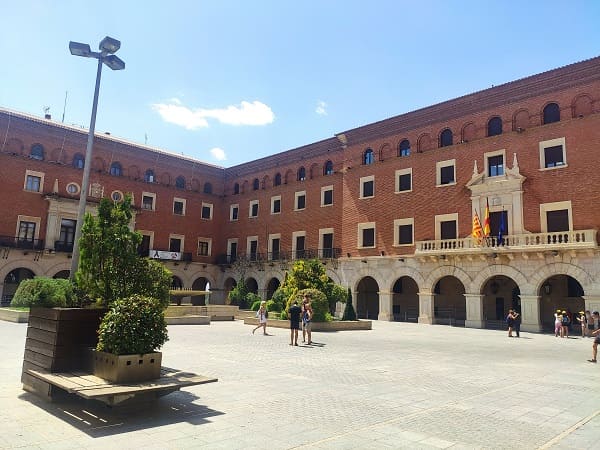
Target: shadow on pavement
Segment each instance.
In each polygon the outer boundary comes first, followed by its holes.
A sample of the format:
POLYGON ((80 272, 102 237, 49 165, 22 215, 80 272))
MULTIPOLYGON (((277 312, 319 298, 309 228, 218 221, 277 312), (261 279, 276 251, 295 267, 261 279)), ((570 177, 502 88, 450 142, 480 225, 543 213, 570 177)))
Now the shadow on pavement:
POLYGON ((94 438, 114 435, 182 422, 187 422, 194 425, 200 425, 210 422, 209 418, 225 414, 222 412, 214 410, 204 405, 199 405, 194 403, 199 397, 188 392, 178 391, 150 402, 123 404, 118 406, 110 407, 100 402, 84 399, 73 394, 67 394, 59 400, 51 403, 45 401, 30 393, 20 394, 19 399, 32 403, 42 409, 94 438))

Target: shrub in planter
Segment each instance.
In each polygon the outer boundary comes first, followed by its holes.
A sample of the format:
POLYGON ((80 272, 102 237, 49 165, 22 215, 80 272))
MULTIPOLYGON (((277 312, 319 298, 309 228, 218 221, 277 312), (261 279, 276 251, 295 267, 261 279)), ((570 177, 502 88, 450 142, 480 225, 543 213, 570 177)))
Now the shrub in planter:
POLYGON ((99 341, 96 350, 118 355, 150 353, 157 350, 168 340, 167 327, 162 304, 156 299, 139 295, 134 295, 130 297, 114 301, 109 311, 103 318, 98 331, 99 341))
POLYGON ((350 288, 348 288, 347 295, 346 305, 343 314, 342 320, 349 321, 356 321, 357 319, 355 311, 353 307, 352 300, 352 296, 350 288))
POLYGON ((281 305, 272 300, 268 300, 266 304, 267 311, 280 312, 281 310, 281 305))
POLYGON ((328 320, 326 314, 329 310, 328 301, 324 293, 316 289, 303 289, 298 291, 295 295, 290 296, 287 303, 286 312, 290 308, 296 299, 301 306, 303 297, 306 293, 310 300, 313 313, 312 320, 315 322, 324 322, 328 320))
POLYGON ((30 307, 34 306, 49 307, 72 307, 77 306, 77 300, 72 283, 66 279, 56 279, 45 277, 35 277, 35 278, 22 281, 19 285, 11 302, 11 306, 20 307, 30 307))

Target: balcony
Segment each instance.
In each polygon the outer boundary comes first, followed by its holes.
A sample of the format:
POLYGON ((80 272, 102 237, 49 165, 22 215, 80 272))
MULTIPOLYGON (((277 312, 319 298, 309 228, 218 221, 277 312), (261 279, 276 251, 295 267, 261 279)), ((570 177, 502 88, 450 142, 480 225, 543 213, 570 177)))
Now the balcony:
POLYGON ((38 239, 26 239, 18 237, 6 236, 0 235, 0 247, 9 248, 13 248, 27 250, 44 250, 44 240, 38 239))
POLYGON ((55 241, 54 248, 55 252, 63 252, 72 253, 73 249, 73 242, 72 242, 55 241))
POLYGON ((552 251, 570 251, 594 249, 598 247, 596 239, 597 229, 584 230, 506 235, 501 244, 496 236, 491 236, 483 240, 482 244, 478 245, 472 237, 461 238, 457 239, 416 241, 415 246, 415 255, 431 256, 452 255, 472 255, 490 253, 505 254, 552 251))
POLYGON ((323 260, 337 260, 341 252, 341 248, 325 248, 321 249, 310 249, 298 250, 290 252, 283 251, 262 253, 258 252, 254 253, 240 253, 236 255, 228 255, 222 254, 217 256, 216 260, 216 264, 221 265, 228 265, 233 263, 238 260, 247 261, 251 263, 278 262, 285 263, 289 261, 298 260, 318 259, 323 260))

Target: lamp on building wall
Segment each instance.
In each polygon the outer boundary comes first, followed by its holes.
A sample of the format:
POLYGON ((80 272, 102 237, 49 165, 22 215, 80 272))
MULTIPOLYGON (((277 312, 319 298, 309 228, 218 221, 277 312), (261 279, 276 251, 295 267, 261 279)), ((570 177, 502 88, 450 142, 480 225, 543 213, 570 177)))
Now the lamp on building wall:
POLYGON ((543 285, 543 289, 546 295, 550 295, 552 291, 552 287, 549 281, 548 281, 543 285))
POLYGON ((92 154, 98 99, 100 82, 101 78, 102 65, 105 64, 113 70, 121 70, 125 68, 125 63, 114 54, 120 47, 120 41, 107 36, 99 44, 99 52, 92 52, 88 44, 81 43, 70 41, 69 48, 72 55, 97 59, 98 63, 91 117, 88 135, 83 174, 74 240, 73 245, 72 261, 70 274, 70 278, 73 279, 78 268, 79 260, 79 242, 81 235, 82 222, 84 218, 89 187, 89 181, 92 162, 92 154))

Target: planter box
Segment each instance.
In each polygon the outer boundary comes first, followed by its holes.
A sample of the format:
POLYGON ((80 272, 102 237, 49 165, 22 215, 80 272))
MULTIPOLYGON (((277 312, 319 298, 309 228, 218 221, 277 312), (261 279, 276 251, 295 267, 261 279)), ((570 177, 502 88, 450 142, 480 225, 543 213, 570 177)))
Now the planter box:
MULTIPOLYGON (((321 322, 312 322, 312 332, 319 332, 348 331, 353 330, 372 330, 372 321, 368 320, 361 320, 363 319, 355 321, 343 321, 321 322)), ((290 324, 289 320, 272 319, 268 319, 267 327, 289 329, 290 324)), ((246 317, 244 320, 244 324, 256 326, 258 323, 258 319, 254 317, 246 317)))
POLYGON ((162 356, 162 352, 157 352, 140 355, 116 355, 104 352, 93 351, 93 374, 98 377, 117 383, 121 383, 145 381, 160 378, 162 356))
POLYGON ((16 310, 8 308, 0 308, 0 320, 18 323, 24 323, 28 322, 29 311, 16 310))

